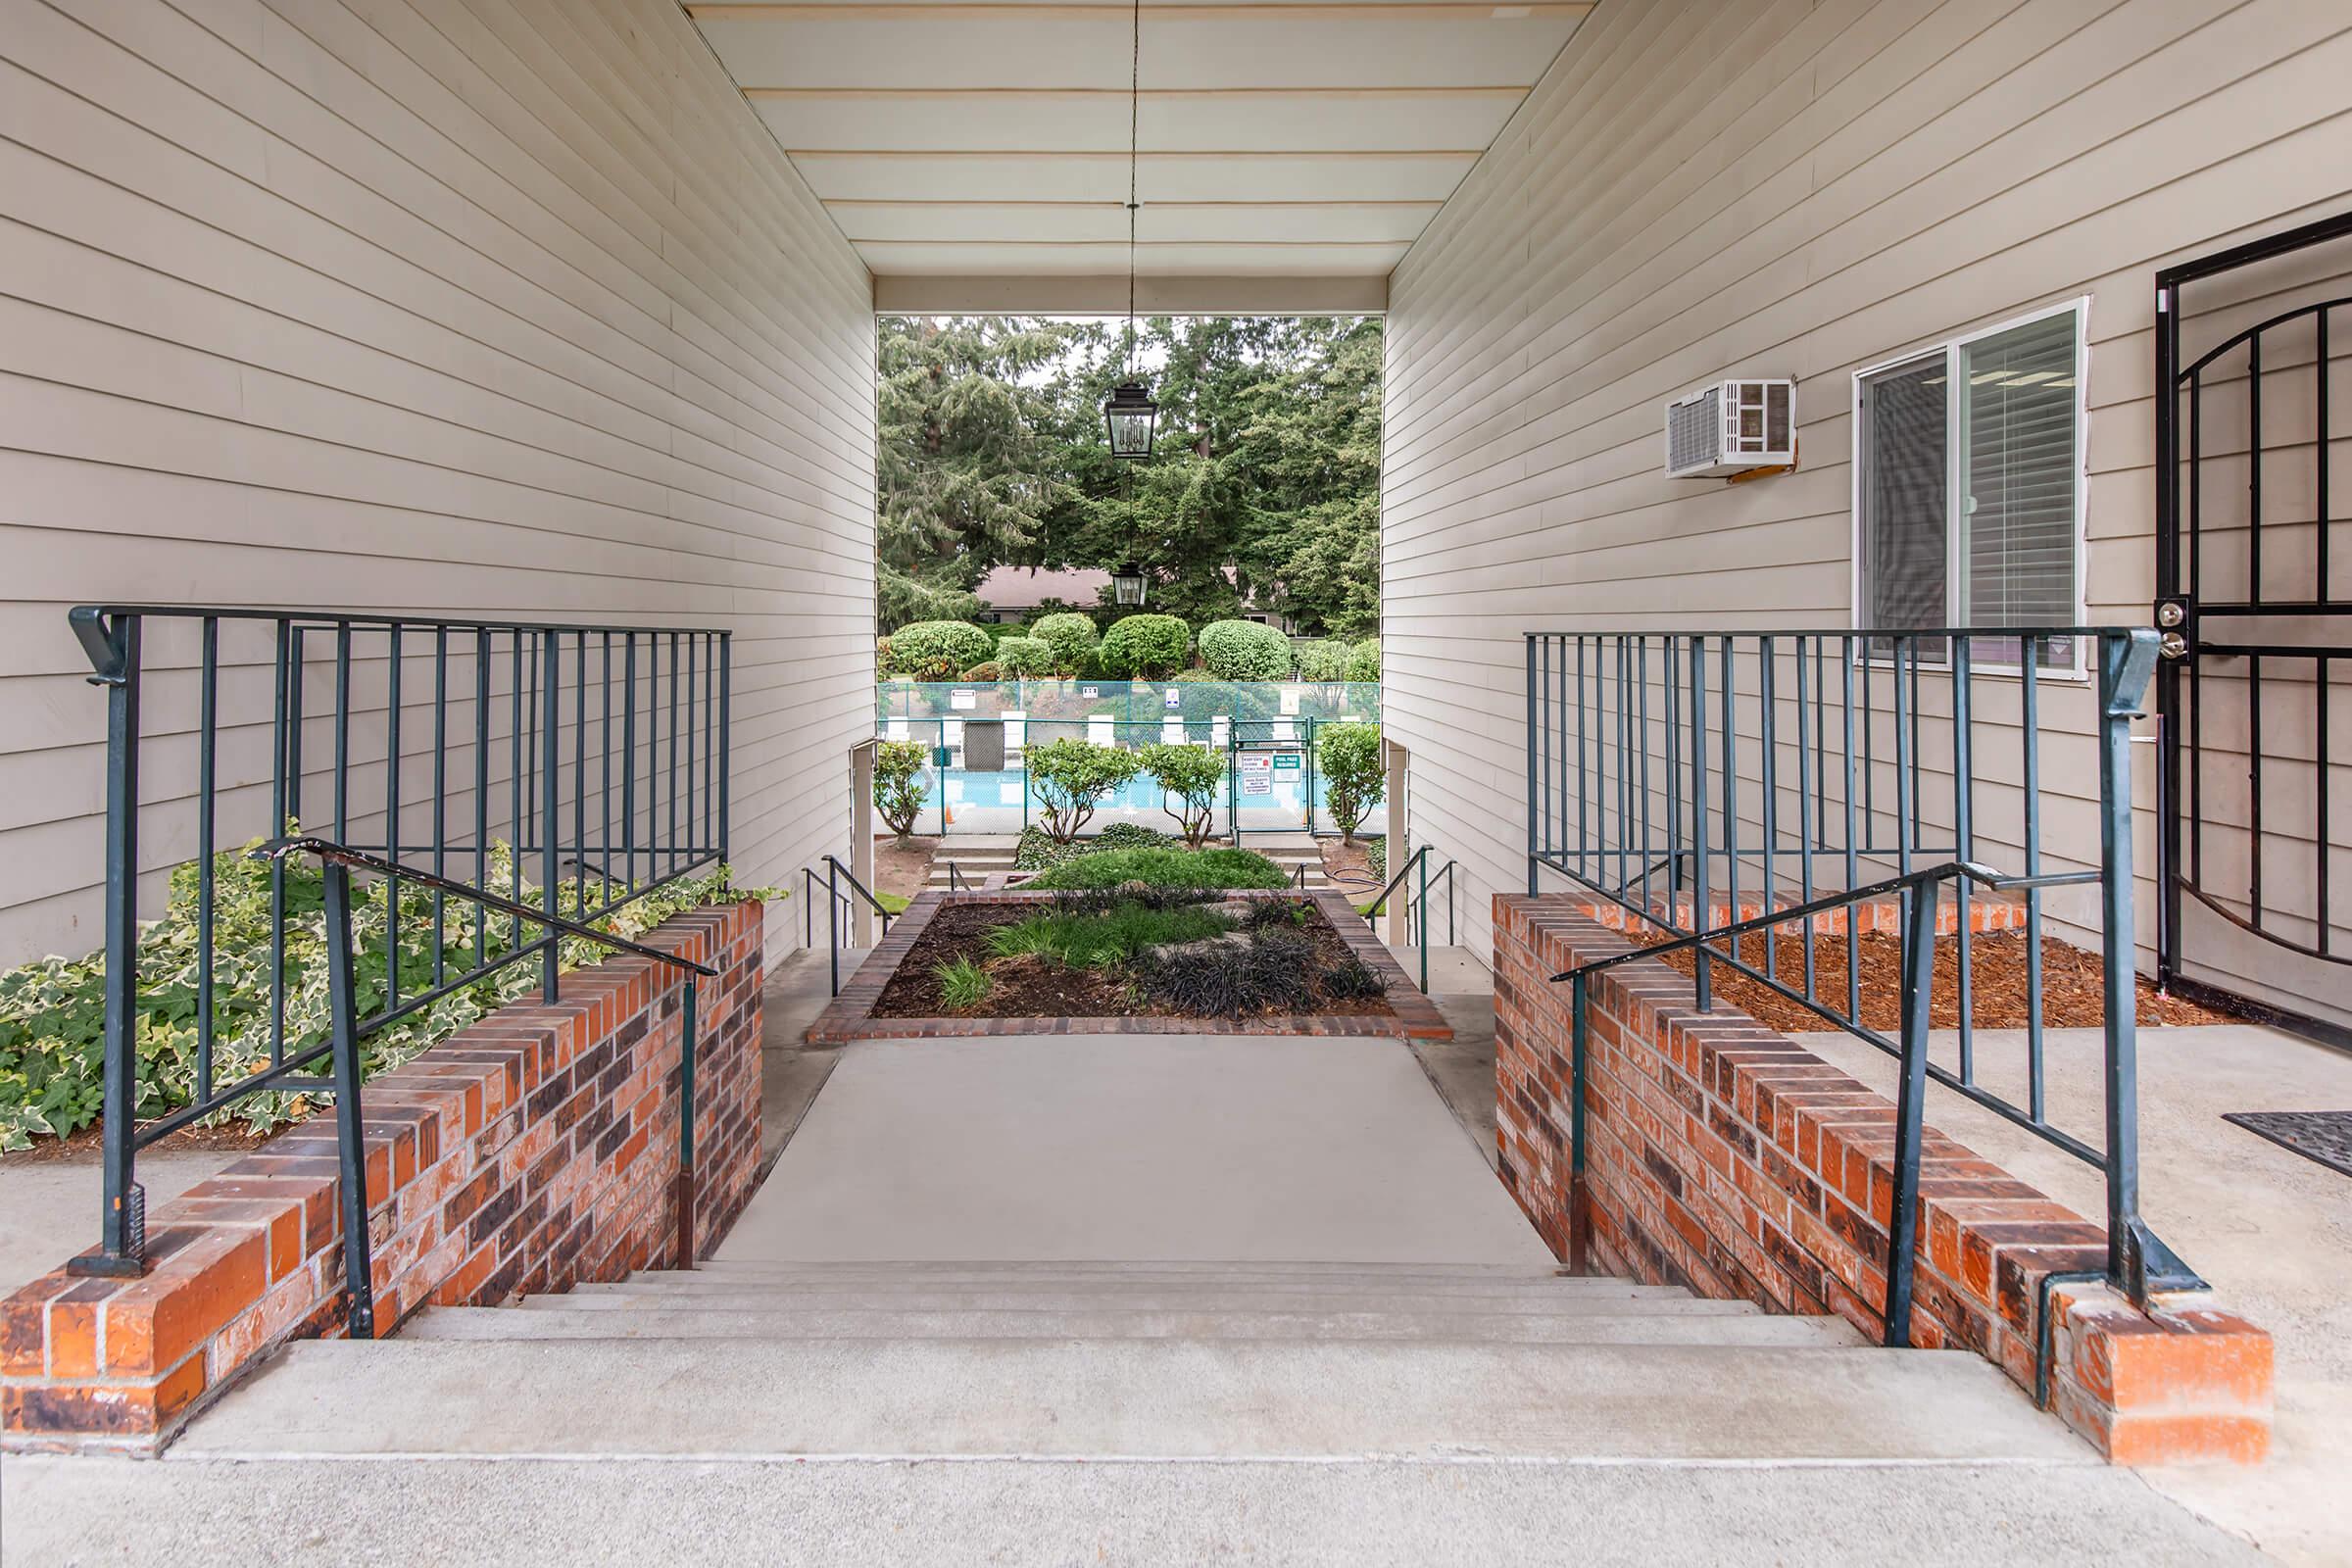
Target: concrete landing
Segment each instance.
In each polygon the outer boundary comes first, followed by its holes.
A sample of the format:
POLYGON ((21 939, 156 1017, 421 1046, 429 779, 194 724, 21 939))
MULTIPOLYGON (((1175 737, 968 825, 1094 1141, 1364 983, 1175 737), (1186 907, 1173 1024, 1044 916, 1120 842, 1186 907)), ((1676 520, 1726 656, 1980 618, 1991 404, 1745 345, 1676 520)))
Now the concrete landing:
POLYGON ((1669 1345, 1418 1344, 987 1340, 730 1342, 716 1354, 710 1340, 408 1341, 297 1343, 192 1427, 172 1454, 214 1458, 366 1454, 503 1455, 1169 1458, 1511 1457, 1515 1458, 2097 1462, 2087 1446, 2036 1411, 1990 1366, 1963 1352, 1669 1345))
POLYGON ((716 1254, 722 1260, 1250 1260, 1549 1264, 1551 1256, 1438 1099, 1409 1049, 1394 1040, 1114 1036, 864 1042, 850 1047, 770 1175, 716 1254))
POLYGON ((1298 1568, 1429 1568, 1433 1565, 1575 1563, 1580 1568, 1746 1568, 1792 1561, 1827 1568, 1981 1568, 1987 1563, 2132 1563, 2136 1568, 2240 1568, 2265 1561, 2253 1548, 2155 1497, 2131 1474, 2080 1465, 1810 1466, 1240 1461, 1214 1463, 496 1461, 77 1461, 13 1457, 0 1482, 12 1562, 167 1562, 177 1568, 311 1568, 327 1563, 431 1564, 459 1557, 580 1568, 640 1568, 673 1561, 805 1565, 1116 1564, 1129 1568, 1248 1562, 1298 1568))

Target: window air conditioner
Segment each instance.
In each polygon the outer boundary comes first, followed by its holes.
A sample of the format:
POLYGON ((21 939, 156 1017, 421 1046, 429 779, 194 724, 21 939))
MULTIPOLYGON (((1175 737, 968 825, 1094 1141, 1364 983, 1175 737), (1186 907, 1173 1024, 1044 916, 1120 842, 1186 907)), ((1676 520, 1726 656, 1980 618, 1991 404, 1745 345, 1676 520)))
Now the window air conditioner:
POLYGON ((1760 467, 1791 465, 1794 461, 1793 379, 1730 379, 1669 404, 1666 416, 1667 475, 1675 478, 1726 475, 1760 467))

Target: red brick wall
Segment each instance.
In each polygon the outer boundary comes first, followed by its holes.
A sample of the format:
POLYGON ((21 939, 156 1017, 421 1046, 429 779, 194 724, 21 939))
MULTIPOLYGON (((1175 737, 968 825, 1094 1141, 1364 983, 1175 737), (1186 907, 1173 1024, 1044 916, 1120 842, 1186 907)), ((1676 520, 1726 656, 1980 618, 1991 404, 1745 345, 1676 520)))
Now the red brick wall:
MULTIPOLYGON (((1875 1342, 1883 1337, 1895 1108, 1889 1102, 1783 1036, 1730 1008, 1695 1012, 1690 981, 1661 962, 1634 962, 1594 976, 1588 1006, 1586 1198, 1593 1260, 1612 1273, 1788 1313, 1842 1315, 1875 1342)), ((2110 1456, 2125 1463, 2202 1457, 2259 1458, 2268 1450, 2271 1339, 2239 1318, 2199 1305, 2149 1315, 2100 1288, 2059 1287, 2052 1383, 2058 1413, 2110 1456)), ((2037 1288, 2044 1273, 2104 1269, 2105 1231, 1931 1128, 1924 1137, 1913 1344, 1974 1350, 2034 1389, 2037 1288)), ((1500 896, 1494 902, 1498 1137, 1501 1177, 1555 1252, 1568 1257, 1572 1217, 1571 988, 1547 977, 1630 946, 1579 900, 1500 896)))
MULTIPOLYGON (((632 956, 564 975, 557 1004, 515 1003, 367 1084, 363 1096, 377 1335, 426 1303, 485 1305, 675 1260, 682 979, 674 968, 632 956)), ((280 1341, 342 1333, 345 1303, 336 1147, 331 1111, 292 1127, 149 1217, 150 1272, 137 1280, 84 1279, 57 1270, 0 1301, 0 1440, 10 1446, 158 1447, 197 1406, 280 1341)), ((720 968, 720 978, 700 981, 696 1085, 697 1251, 721 1236, 749 1198, 760 1151, 761 906, 751 903, 689 911, 662 924, 645 943, 720 968)))

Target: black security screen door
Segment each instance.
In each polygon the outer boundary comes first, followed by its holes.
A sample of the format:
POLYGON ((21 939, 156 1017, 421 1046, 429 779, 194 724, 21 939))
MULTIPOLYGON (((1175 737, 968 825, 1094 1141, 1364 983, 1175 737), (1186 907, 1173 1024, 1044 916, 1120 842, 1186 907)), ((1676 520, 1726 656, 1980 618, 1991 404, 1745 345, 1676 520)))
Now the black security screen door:
POLYGON ((2352 369, 2352 213, 2161 270, 2157 278, 2156 367, 2157 404, 2157 624, 2168 636, 2157 684, 2161 733, 2159 981, 2352 1048, 2352 525, 2345 521, 2352 466, 2340 461, 2352 369))

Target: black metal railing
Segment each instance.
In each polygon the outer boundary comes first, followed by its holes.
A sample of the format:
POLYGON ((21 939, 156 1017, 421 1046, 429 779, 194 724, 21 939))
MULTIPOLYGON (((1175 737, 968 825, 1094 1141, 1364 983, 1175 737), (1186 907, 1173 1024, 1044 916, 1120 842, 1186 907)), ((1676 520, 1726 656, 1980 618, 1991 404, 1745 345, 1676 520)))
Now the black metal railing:
POLYGON ((725 861, 729 826, 731 636, 722 630, 468 620, 330 611, 112 605, 74 608, 69 619, 108 696, 102 1243, 75 1263, 83 1272, 128 1274, 142 1269, 144 1206, 135 1175, 136 1151, 256 1093, 323 1087, 301 1076, 333 1049, 329 1000, 303 986, 302 960, 334 876, 308 887, 281 855, 268 860, 268 961, 224 978, 217 940, 225 844, 294 837, 369 860, 366 893, 350 906, 368 962, 379 941, 384 961, 354 1030, 363 1037, 534 957, 545 997, 558 995, 560 926, 588 924, 662 887, 725 861), (140 1123, 139 1020, 192 988, 195 1037, 191 1091, 181 1104, 140 1123), (140 900, 181 860, 193 882, 194 957, 151 976, 140 970, 140 900), (152 695, 169 703, 169 721, 148 731, 142 713, 152 695), (161 841, 170 851, 150 864, 142 844, 161 841))
POLYGON ((1456 942, 1454 877, 1457 861, 1449 858, 1434 879, 1429 869, 1433 847, 1424 845, 1412 850, 1362 912, 1376 927, 1391 899, 1404 889, 1403 917, 1406 945, 1419 947, 1419 989, 1427 996, 1430 986, 1431 912, 1433 881, 1444 890, 1448 947, 1456 942), (1417 877, 1417 887, 1407 884, 1417 877))
MULTIPOLYGON (((827 853, 819 858, 824 873, 823 900, 827 914, 829 994, 837 996, 841 988, 840 957, 844 943, 844 915, 854 916, 859 902, 879 916, 881 934, 887 935, 894 913, 858 880, 853 871, 835 857, 827 853)), ((816 867, 804 867, 805 947, 813 947, 813 914, 818 892, 816 867)), ((956 875, 951 861, 951 877, 956 875)))
POLYGON ((602 931, 544 909, 312 836, 265 843, 254 854, 275 865, 296 855, 316 858, 321 864, 327 983, 331 1022, 327 1044, 332 1075, 321 1080, 280 1080, 280 1086, 331 1094, 336 1113, 341 1229, 347 1292, 347 1333, 356 1339, 375 1337, 360 1047, 366 1035, 390 1020, 383 1012, 363 1018, 358 1001, 352 870, 357 869, 383 879, 404 875, 509 916, 545 927, 550 942, 568 937, 682 970, 678 1171, 673 1191, 678 1269, 692 1269, 696 1255, 695 1074, 699 1026, 699 980, 718 977, 716 968, 602 931))
MULTIPOLYGON (((1895 1220, 1916 1215, 1920 1102, 1929 1082, 1942 1086, 2102 1171, 2107 1195, 2108 1278, 2132 1298, 2202 1284, 2147 1228, 2138 1211, 2130 724, 2140 712, 2159 646, 2152 630, 2040 627, 1886 632, 1534 634, 1527 639, 1531 893, 1549 870, 1670 940, 1568 972, 1576 1029, 1572 1192, 1582 1194, 1583 1019, 1590 975, 1634 958, 1690 953, 1697 1006, 1709 1008, 1718 965, 1892 1055, 1900 1065, 1895 1220), (2096 934, 2103 1004, 2103 1128, 2071 1131, 2050 1119, 2047 1090, 2043 937, 2048 923, 2096 934), (1985 898, 2023 900, 2000 911, 2026 944, 2024 1024, 2023 1092, 2013 1099, 1980 1073, 1971 949, 1985 898), (1894 1033, 1865 1004, 1863 933, 1889 909, 1901 937, 1894 1033), (1930 1057, 1931 964, 1939 928, 1951 931, 1955 953, 1951 1065, 1930 1057), (1826 944, 1838 944, 1842 984, 1822 983, 1826 944), (2067 813, 2064 834, 2047 832, 2045 806, 2067 813), (2043 906, 2053 892, 2077 901, 2054 912, 2043 906)), ((1889 1261, 1888 1341, 1908 1344, 1908 1244, 1889 1261)))

